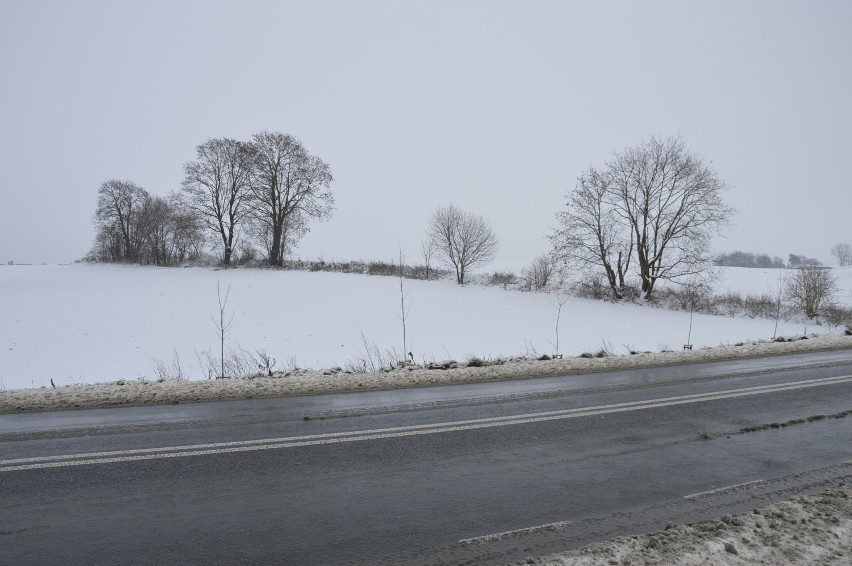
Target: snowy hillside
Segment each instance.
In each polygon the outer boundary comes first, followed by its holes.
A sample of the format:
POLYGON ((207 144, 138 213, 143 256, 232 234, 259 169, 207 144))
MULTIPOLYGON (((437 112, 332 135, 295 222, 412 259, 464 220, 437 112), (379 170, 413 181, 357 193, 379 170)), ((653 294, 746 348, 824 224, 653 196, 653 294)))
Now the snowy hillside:
MULTIPOLYGON (((106 265, 73 265, 69 266, 0 266, 0 388, 8 389, 56 385, 154 377, 154 358, 171 363, 176 354, 193 379, 205 378, 197 354, 218 351, 217 331, 211 318, 218 311, 217 280, 224 290, 231 287, 227 311, 234 313, 226 348, 264 349, 278 361, 277 370, 294 363, 301 368, 324 368, 343 365, 363 351, 362 336, 383 350, 402 351, 399 279, 346 274, 256 270, 168 269, 106 265)), ((409 309, 406 347, 418 362, 554 353, 556 309, 552 296, 477 286, 461 287, 446 281, 403 281, 409 309)), ((630 349, 643 351, 678 350, 687 342, 689 314, 635 305, 621 305, 571 298, 561 311, 560 352, 572 356, 605 348, 618 355, 630 349)), ((695 315, 691 341, 696 348, 772 337, 774 321, 695 315)), ((779 335, 832 331, 828 329, 781 323, 779 335)), ((760 270, 733 270, 737 276, 724 280, 729 286, 760 270)))

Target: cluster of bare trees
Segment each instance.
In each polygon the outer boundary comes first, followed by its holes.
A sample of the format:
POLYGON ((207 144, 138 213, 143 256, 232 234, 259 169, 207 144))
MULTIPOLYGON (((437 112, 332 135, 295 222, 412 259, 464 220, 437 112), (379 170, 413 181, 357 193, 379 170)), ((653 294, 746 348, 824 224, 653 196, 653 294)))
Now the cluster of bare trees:
POLYGON ((198 258, 203 249, 204 237, 201 225, 196 217, 181 204, 177 194, 173 193, 166 198, 154 196, 132 182, 120 180, 111 180, 102 184, 98 191, 97 207, 94 217, 96 236, 94 245, 89 255, 90 260, 105 262, 147 263, 157 265, 170 265, 198 258))
POLYGON ((297 138, 277 132, 261 131, 246 142, 224 137, 211 139, 196 147, 196 159, 184 165, 184 178, 180 191, 171 193, 168 198, 153 197, 130 181, 108 181, 99 188, 98 208, 95 215, 96 241, 90 257, 99 261, 171 264, 198 257, 207 243, 212 245, 223 265, 231 265, 239 240, 260 244, 270 265, 281 266, 285 255, 309 229, 310 220, 327 220, 332 214, 335 202, 329 186, 333 180, 328 164, 308 152, 297 138))
POLYGON ((242 230, 264 247, 270 265, 281 266, 284 256, 309 229, 309 220, 329 219, 333 211, 334 199, 329 187, 333 179, 328 164, 308 152, 297 138, 277 132, 262 131, 254 135, 251 141, 244 142, 226 138, 211 139, 197 147, 197 159, 185 165, 185 178, 181 192, 188 207, 194 211, 221 244, 223 265, 230 265, 236 239, 242 230))
POLYGON ((604 273, 614 299, 623 299, 627 277, 638 273, 643 297, 651 299, 657 281, 689 278, 704 271, 711 262, 709 242, 713 236, 727 226, 735 211, 721 199, 726 186, 709 163, 689 151, 681 136, 661 140, 654 138, 618 153, 601 169, 591 168, 580 176, 574 189, 567 194, 566 209, 557 213, 558 227, 550 236, 556 258, 568 264, 604 273))

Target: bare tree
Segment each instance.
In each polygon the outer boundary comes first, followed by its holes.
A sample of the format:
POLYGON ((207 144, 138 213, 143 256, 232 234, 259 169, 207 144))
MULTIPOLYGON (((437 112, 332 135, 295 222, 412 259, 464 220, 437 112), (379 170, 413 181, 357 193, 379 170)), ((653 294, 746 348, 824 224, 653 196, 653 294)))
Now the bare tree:
POLYGON ((680 305, 684 310, 689 309, 690 316, 687 342, 683 347, 684 350, 692 350, 691 336, 693 327, 694 312, 703 303, 710 294, 711 288, 707 281, 702 281, 701 278, 694 277, 685 282, 681 283, 682 287, 676 294, 680 301, 680 305))
POLYGON ((201 220, 193 210, 185 206, 179 194, 169 193, 168 200, 171 210, 169 222, 169 237, 171 242, 170 246, 172 255, 171 263, 178 264, 188 260, 196 260, 202 255, 204 246, 204 228, 201 220))
POLYGON ((138 227, 137 231, 141 236, 142 247, 138 261, 160 266, 173 265, 181 262, 188 258, 198 257, 203 241, 202 228, 192 211, 185 208, 176 194, 172 193, 166 198, 154 196, 147 199, 137 217, 138 227))
POLYGON ((528 267, 523 270, 521 276, 526 287, 531 290, 539 290, 547 288, 553 276, 556 272, 556 264, 550 254, 543 254, 536 257, 528 267))
POLYGON ((553 357, 561 359, 562 355, 559 350, 560 346, 560 320, 563 307, 568 302, 569 296, 560 282, 555 291, 555 293, 551 303, 554 307, 556 311, 555 328, 555 340, 553 357))
POLYGON ((96 247, 100 247, 101 251, 110 252, 113 256, 110 261, 119 261, 134 262, 138 261, 141 241, 138 218, 145 203, 150 197, 146 191, 131 181, 111 180, 102 184, 98 191, 97 208, 94 217, 94 222, 99 235, 96 239, 96 247))
POLYGON ((577 187, 567 195, 567 210, 559 213, 560 227, 552 237, 556 252, 567 259, 603 268, 615 296, 620 297, 619 290, 634 254, 645 299, 651 299, 657 280, 674 280, 699 274, 711 264, 710 239, 727 226, 736 210, 724 203, 721 195, 727 187, 711 166, 688 150, 682 137, 661 140, 655 138, 619 153, 600 171, 593 168, 579 178, 577 187))
POLYGON ((425 240, 421 240, 421 252, 425 267, 425 277, 428 281, 431 276, 431 265, 435 250, 434 243, 430 238, 425 240))
POLYGON ((844 267, 852 264, 852 246, 847 243, 836 243, 831 249, 831 255, 837 259, 840 267, 844 267))
POLYGON ((262 131, 254 135, 251 144, 254 154, 251 188, 255 203, 254 216, 267 247, 269 264, 281 267, 286 249, 308 230, 308 219, 329 219, 334 209, 334 199, 329 187, 333 180, 329 165, 316 156, 311 155, 295 137, 277 132, 262 131))
POLYGON ((215 138, 197 146, 197 159, 184 165, 185 177, 182 186, 182 193, 186 203, 202 220, 207 228, 220 237, 223 247, 223 265, 230 265, 238 230, 251 212, 251 195, 249 183, 253 160, 253 152, 251 146, 243 142, 227 138, 215 138))
POLYGON ((222 296, 220 283, 217 279, 218 316, 218 318, 210 316, 218 332, 220 345, 220 360, 219 374, 218 378, 223 379, 227 377, 225 374, 225 340, 233 322, 235 314, 232 310, 229 316, 227 312, 227 305, 231 288, 230 283, 227 289, 224 298, 222 296))
POLYGON ((603 270, 614 299, 621 299, 633 252, 633 233, 617 208, 611 202, 614 191, 610 177, 607 173, 591 168, 581 175, 574 190, 568 193, 566 209, 557 213, 558 227, 550 236, 557 258, 580 269, 599 268, 603 270))
POLYGON ((87 257, 88 261, 103 262, 113 262, 122 261, 124 254, 124 245, 121 231, 117 224, 113 223, 108 223, 96 226, 96 234, 93 246, 87 257))
POLYGON ((822 309, 831 305, 837 290, 836 280, 829 269, 817 266, 805 266, 794 270, 786 280, 784 293, 786 298, 795 306, 802 309, 807 318, 813 318, 819 314, 822 309))
POLYGON ((461 210, 451 204, 446 207, 438 208, 432 215, 427 226, 427 234, 434 245, 437 257, 455 269, 458 284, 464 284, 465 276, 469 269, 487 263, 493 259, 499 248, 499 240, 491 227, 483 217, 461 210))
POLYGON ((160 266, 171 264, 171 241, 170 234, 172 210, 168 202, 162 198, 154 195, 146 200, 138 217, 138 227, 137 232, 141 234, 142 246, 140 252, 139 261, 160 266))
POLYGON ((642 288, 646 299, 651 298, 656 280, 686 277, 702 273, 710 263, 710 241, 713 235, 721 232, 728 224, 736 210, 722 202, 722 192, 727 188, 713 168, 688 150, 682 137, 675 137, 662 141, 652 138, 647 142, 618 154, 608 168, 614 187, 612 203, 632 230, 642 288))
POLYGON ((786 275, 783 271, 779 270, 778 274, 777 285, 775 300, 775 312, 774 314, 775 322, 773 334, 773 340, 777 337, 778 327, 781 315, 781 309, 783 296, 786 285, 786 275))
POLYGON ((404 358, 403 363, 408 363, 408 355, 405 353, 408 351, 407 330, 407 323, 411 308, 408 296, 404 291, 404 270, 405 266, 404 259, 404 255, 400 247, 399 254, 398 274, 400 293, 400 317, 402 328, 402 333, 403 345, 402 354, 404 358))

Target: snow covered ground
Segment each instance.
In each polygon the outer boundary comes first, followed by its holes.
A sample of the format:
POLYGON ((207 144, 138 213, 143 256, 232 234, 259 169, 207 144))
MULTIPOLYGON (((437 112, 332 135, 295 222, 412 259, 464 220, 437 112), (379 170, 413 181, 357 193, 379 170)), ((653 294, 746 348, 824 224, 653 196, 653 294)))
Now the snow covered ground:
MULTIPOLYGON (((401 347, 398 279, 322 273, 247 270, 173 269, 75 265, 71 266, 0 266, 0 413, 64 408, 171 403, 393 388, 531 377, 852 347, 852 337, 837 335, 840 329, 781 323, 778 334, 791 336, 823 330, 824 336, 791 342, 769 342, 775 321, 695 315, 692 333, 693 351, 680 351, 689 330, 689 313, 574 299, 563 306, 560 329, 562 360, 516 360, 464 368, 464 362, 474 355, 489 359, 517 354, 554 353, 556 309, 549 295, 437 282, 404 281, 410 307, 408 333, 418 366, 370 374, 292 370, 267 379, 153 381, 152 358, 172 361, 176 352, 186 366, 196 365, 195 352, 216 349, 216 330, 210 318, 217 309, 216 283, 232 288, 227 311, 235 313, 228 345, 264 349, 282 361, 294 355, 301 367, 331 368, 362 352, 361 334, 383 348, 401 347), (426 369, 424 362, 451 359, 461 362, 455 369, 426 369), (595 352, 604 347, 620 355, 588 359, 575 357, 582 352, 595 352), (627 349, 656 352, 630 355, 627 349)), ((526 561, 547 566, 599 564, 715 564, 726 565, 804 563, 847 564, 852 553, 852 489, 842 487, 814 497, 797 498, 742 515, 689 526, 674 526, 660 533, 621 538, 558 555, 526 561)), ((727 270, 721 284, 748 294, 770 293, 762 287, 778 280, 775 270, 727 270)), ((848 295, 852 271, 842 270, 838 279, 848 295)))
MULTIPOLYGON (((218 351, 217 331, 210 317, 218 311, 217 282, 231 293, 226 310, 234 316, 226 348, 263 349, 277 360, 276 369, 297 367, 318 369, 342 366, 364 352, 362 337, 382 350, 403 351, 398 279, 334 273, 240 269, 170 268, 78 264, 62 266, 0 266, 0 389, 49 387, 51 378, 57 386, 121 380, 155 379, 154 359, 173 364, 176 358, 192 380, 205 378, 198 354, 218 351)), ((451 359, 463 362, 475 356, 488 359, 521 355, 533 357, 555 351, 556 309, 553 296, 472 285, 462 287, 448 281, 403 281, 408 311, 406 348, 418 364, 451 359)), ((681 350, 689 335, 689 314, 636 305, 622 305, 572 298, 562 308, 559 329, 560 352, 570 356, 607 349, 615 354, 639 351, 681 350)), ((772 338, 774 320, 695 315, 690 341, 696 349, 772 338)), ((761 291, 760 270, 728 270, 724 283, 761 291)), ((777 334, 836 333, 838 329, 781 322, 777 334)), ((776 271, 762 275, 777 282, 776 271)), ((842 284, 848 295, 850 275, 842 284)), ((847 277, 852 270, 836 270, 847 277)))

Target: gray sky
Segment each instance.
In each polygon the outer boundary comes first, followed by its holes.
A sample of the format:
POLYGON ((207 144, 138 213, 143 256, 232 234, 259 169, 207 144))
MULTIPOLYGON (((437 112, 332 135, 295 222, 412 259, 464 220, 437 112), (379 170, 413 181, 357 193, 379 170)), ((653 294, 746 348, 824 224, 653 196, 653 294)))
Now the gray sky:
POLYGON ((449 202, 486 216, 501 237, 502 252, 489 269, 520 268, 549 247, 545 237, 578 173, 651 135, 683 135, 693 151, 708 158, 731 187, 727 200, 739 209, 735 227, 716 248, 776 254, 802 253, 830 263, 829 248, 838 241, 852 242, 852 189, 848 176, 852 147, 852 2, 712 1, 633 2, 445 1, 77 1, 0 0, 0 262, 70 262, 87 254, 94 235, 91 221, 98 185, 111 178, 130 179, 157 195, 180 187, 183 164, 195 157, 195 146, 214 136, 246 139, 263 128, 292 134, 332 166, 337 210, 330 223, 315 225, 296 253, 304 258, 392 260, 400 245, 410 260, 419 259, 419 244, 430 211, 449 202))

